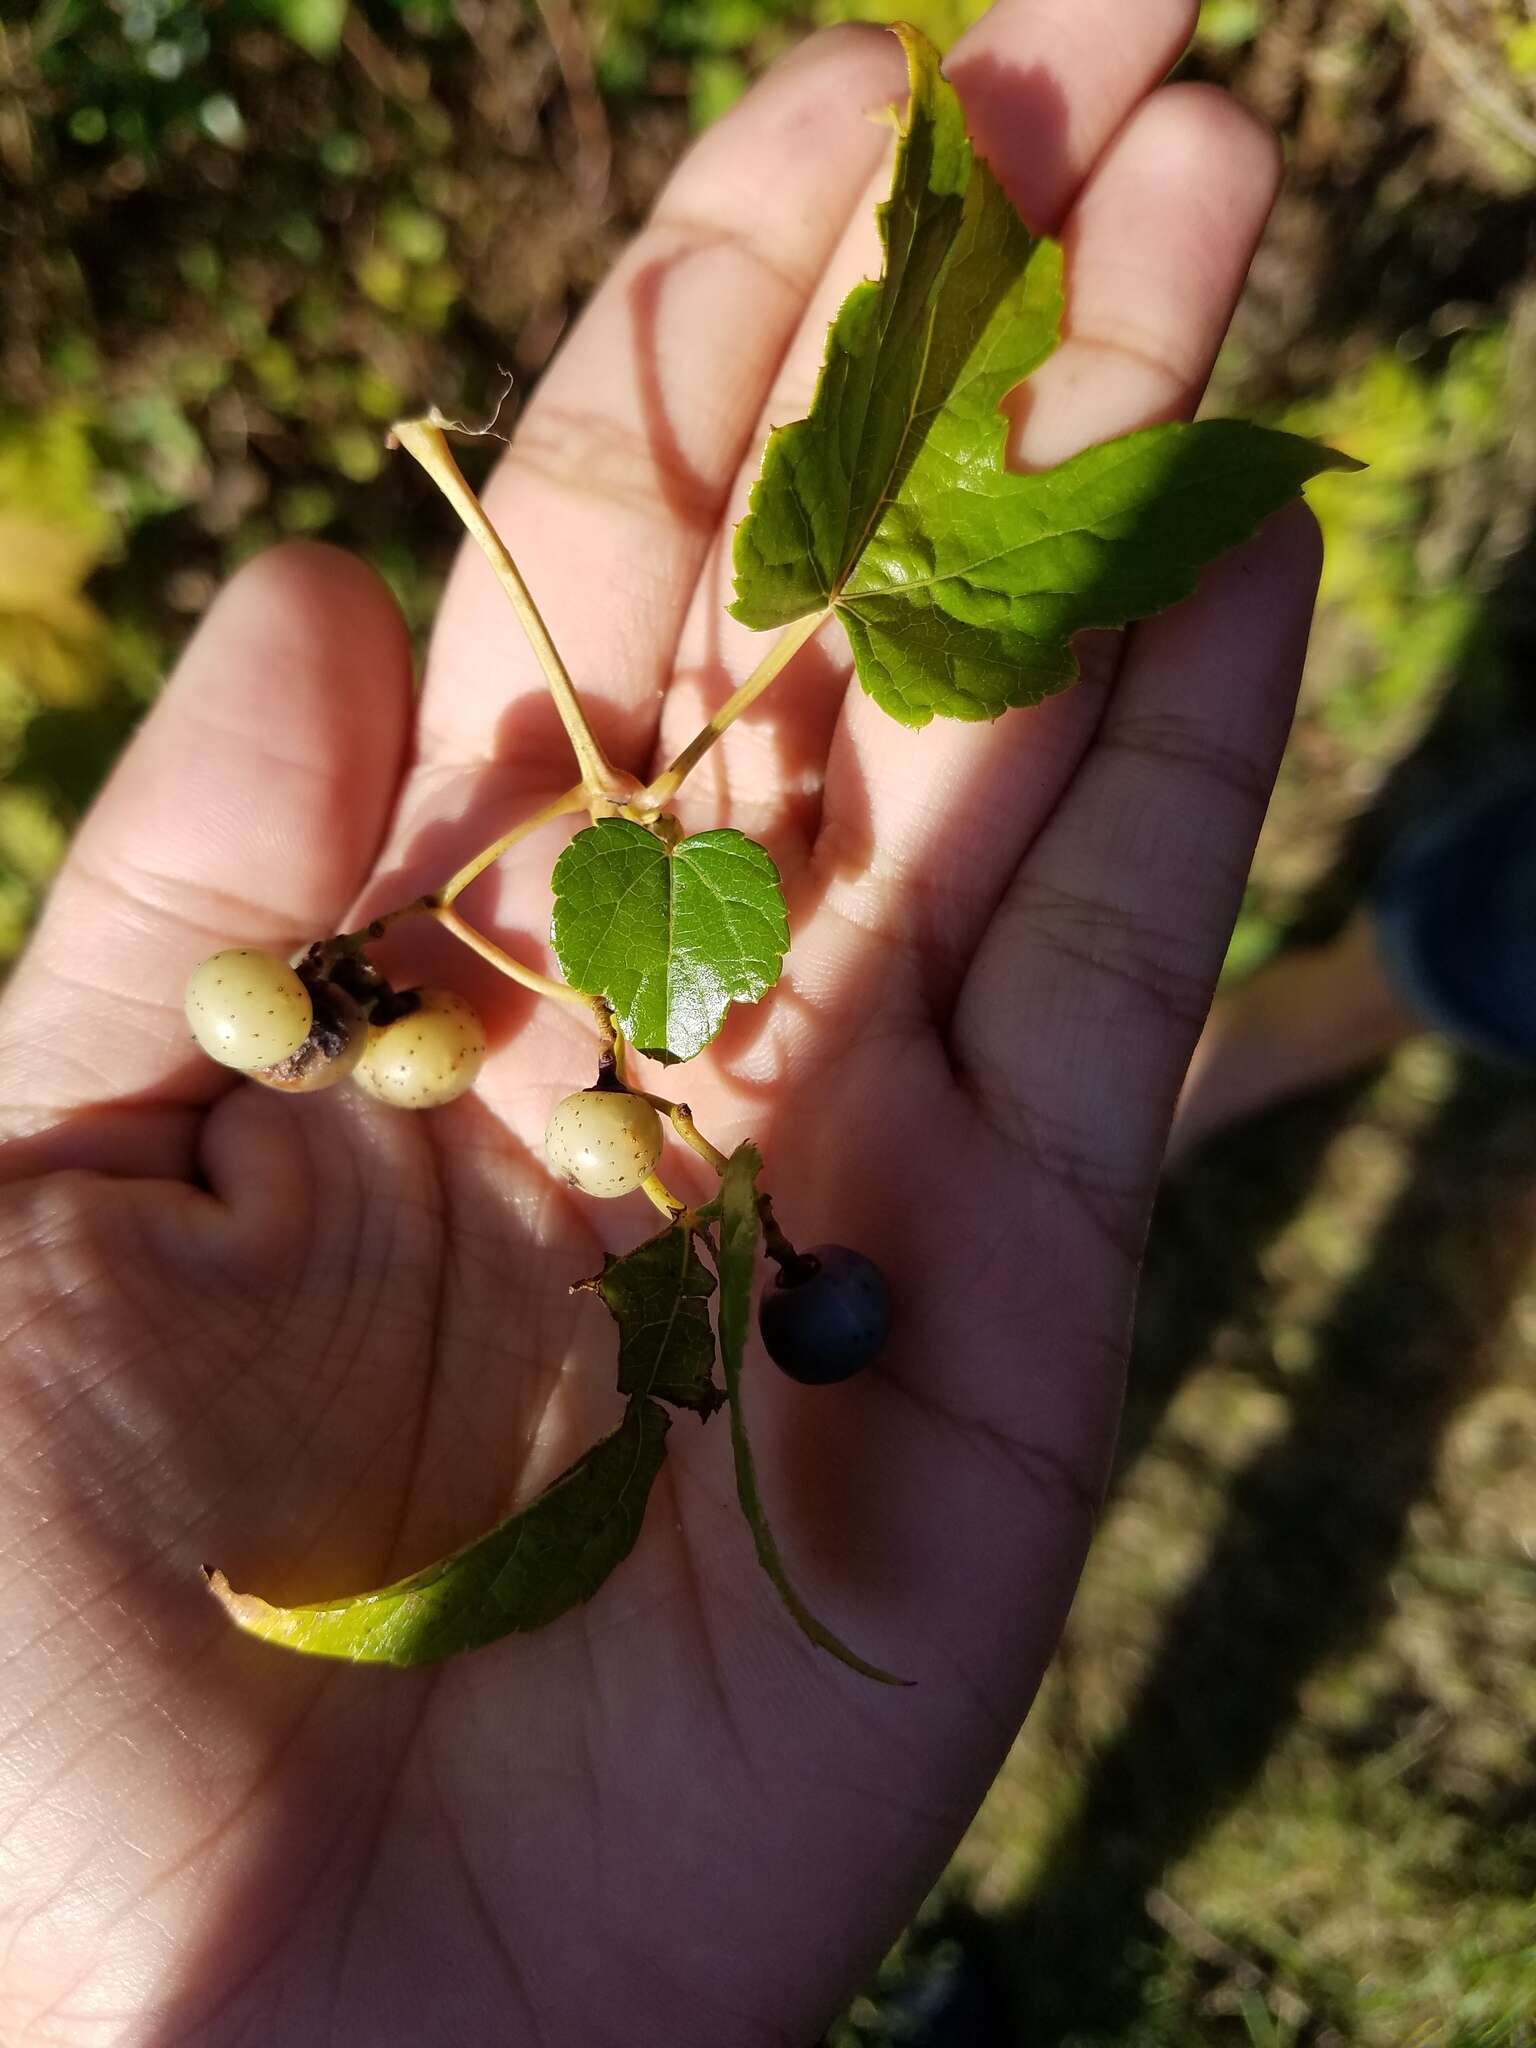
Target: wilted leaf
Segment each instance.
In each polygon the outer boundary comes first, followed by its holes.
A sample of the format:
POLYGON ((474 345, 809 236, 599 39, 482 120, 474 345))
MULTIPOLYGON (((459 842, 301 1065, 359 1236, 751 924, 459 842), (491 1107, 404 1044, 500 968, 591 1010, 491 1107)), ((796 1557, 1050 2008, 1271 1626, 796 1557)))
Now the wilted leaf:
POLYGON ((709 1417, 726 1398, 713 1379, 715 1344, 708 1304, 717 1283, 695 1249, 693 1230, 676 1223, 621 1257, 607 1256, 602 1273, 581 1285, 600 1295, 619 1326, 619 1390, 628 1396, 650 1396, 709 1417))
POLYGON ((662 1463, 670 1418, 655 1402, 635 1398, 617 1430, 599 1442, 525 1508, 455 1554, 387 1587, 332 1601, 280 1609, 253 1595, 233 1592, 222 1572, 209 1570, 210 1587, 242 1629, 284 1647, 321 1657, 410 1667, 488 1644, 510 1633, 534 1631, 591 1598, 638 1538, 649 1490, 662 1463))

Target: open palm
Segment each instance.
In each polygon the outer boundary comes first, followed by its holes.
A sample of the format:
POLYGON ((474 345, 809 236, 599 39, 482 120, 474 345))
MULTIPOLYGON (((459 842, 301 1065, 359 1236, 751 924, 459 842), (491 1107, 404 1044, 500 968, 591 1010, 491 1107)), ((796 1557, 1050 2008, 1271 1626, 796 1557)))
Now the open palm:
MULTIPOLYGON (((735 1508, 726 1427, 679 1416, 636 1552, 592 1601, 543 1633, 410 1673, 309 1662, 237 1635, 201 1586, 204 1559, 274 1600, 304 1600, 384 1582, 473 1536, 592 1441, 617 1414, 608 1318, 568 1285, 649 1227, 639 1197, 604 1212, 549 1181, 538 1142, 551 1102, 592 1075, 591 1029, 489 975, 440 933, 400 932, 401 958, 482 1002, 494 1048, 475 1095, 423 1118, 390 1114, 347 1090, 299 1102, 226 1082, 186 1047, 179 990, 190 964, 222 943, 293 944, 406 898, 573 778, 564 740, 484 564, 466 557, 453 578, 418 707, 401 624, 371 576, 328 550, 284 550, 247 568, 219 602, 82 834, 0 1018, 0 1332, 4 1337, 0 2031, 7 2043, 774 2044, 804 2048, 911 1911, 951 1850, 1018 1728, 1069 1601, 1111 1448, 1138 1252, 1174 1097, 1208 998, 1288 719, 1316 568, 1306 516, 1288 514, 1166 619, 1087 649, 1088 681, 993 728, 898 729, 854 688, 830 629, 710 757, 680 801, 689 825, 735 823, 766 842, 784 870, 795 940, 781 990, 734 1022, 682 1087, 716 1144, 756 1137, 790 1234, 859 1245, 892 1277, 898 1329, 877 1370, 813 1394, 749 1360, 749 1400, 769 1510, 803 1591, 856 1649, 918 1683, 878 1688, 807 1645, 778 1607, 735 1508)), ((834 31, 796 54, 698 146, 541 388, 489 495, 615 761, 644 774, 687 738, 759 649, 723 617, 724 549, 766 424, 804 411, 830 311, 875 255, 870 211, 889 134, 860 116, 901 92, 900 52, 878 32, 834 31)), ((1194 405, 1273 191, 1272 145, 1219 95, 1158 84, 1192 25, 1193 0, 1005 0, 951 60, 980 145, 1030 223, 1065 232, 1069 336, 1018 414, 1015 459, 1032 464, 1194 405)), ((532 962, 546 921, 556 826, 475 887, 469 915, 532 962)))

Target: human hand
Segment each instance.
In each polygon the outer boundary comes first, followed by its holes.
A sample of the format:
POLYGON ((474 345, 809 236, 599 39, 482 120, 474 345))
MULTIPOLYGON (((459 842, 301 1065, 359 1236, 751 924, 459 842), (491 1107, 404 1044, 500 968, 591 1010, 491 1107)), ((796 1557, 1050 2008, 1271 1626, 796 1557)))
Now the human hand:
MULTIPOLYGON (((717 1143, 756 1137, 793 1235, 860 1245, 893 1279, 899 1322, 880 1366, 840 1388, 807 1394, 758 1361, 749 1386, 764 1487, 786 1557, 813 1606, 859 1650, 918 1681, 906 1692, 870 1686, 806 1644, 785 1621, 738 1520, 724 1429, 677 1421, 636 1553, 591 1602, 537 1636, 404 1674, 291 1659, 235 1634, 198 1580, 205 1557, 280 1601, 378 1585, 478 1532, 602 1432, 614 1402, 606 1318, 567 1283, 598 1264, 608 1217, 549 1181, 537 1148, 550 1103, 589 1076, 592 1034, 555 1007, 445 968, 486 1010, 495 1049, 474 1097, 423 1118, 396 1117, 346 1090, 296 1103, 226 1080, 188 1052, 179 1009, 186 969, 219 944, 295 944, 404 897, 572 779, 565 742, 479 558, 455 571, 418 710, 401 625, 373 579, 329 551, 281 550, 235 579, 86 826, 0 1014, 0 1329, 6 1333, 3 2035, 10 2042, 704 2043, 806 2043, 874 1961, 942 1866, 1018 1729, 1074 1585, 1111 1447, 1138 1251, 1176 1092, 1213 983, 1288 720, 1316 575, 1315 534, 1299 512, 1210 573, 1192 603, 1093 650, 1080 687, 993 727, 896 728, 848 680, 829 632, 699 769, 681 806, 689 824, 735 824, 767 842, 785 874, 794 942, 783 984, 688 1073, 688 1099, 717 1143)), ((829 313, 872 256, 883 131, 852 116, 902 91, 900 52, 881 34, 837 30, 796 55, 698 147, 543 384, 490 495, 614 759, 643 774, 670 757, 759 649, 723 616, 724 553, 764 424, 805 410, 829 313)), ((1033 464, 1194 405, 1273 192, 1274 148, 1219 95, 1157 85, 1194 21, 1186 0, 1005 0, 951 60, 980 147, 1031 224, 1065 228, 1069 338, 1032 383, 1015 450, 1033 464)), ((480 888, 475 919, 516 948, 546 924, 549 838, 480 888)))

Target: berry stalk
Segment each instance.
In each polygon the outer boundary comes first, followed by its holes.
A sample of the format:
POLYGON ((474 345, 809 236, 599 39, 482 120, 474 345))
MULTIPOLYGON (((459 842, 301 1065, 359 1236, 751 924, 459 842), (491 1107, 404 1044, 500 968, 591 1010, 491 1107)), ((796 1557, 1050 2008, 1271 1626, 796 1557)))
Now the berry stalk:
POLYGON ((432 913, 438 923, 478 955, 511 979, 534 993, 591 1012, 595 1006, 593 998, 517 961, 468 923, 447 904, 439 904, 432 913))
POLYGON ((435 907, 447 908, 476 879, 521 840, 546 823, 588 808, 589 791, 585 783, 579 783, 493 841, 457 870, 435 895, 435 907))

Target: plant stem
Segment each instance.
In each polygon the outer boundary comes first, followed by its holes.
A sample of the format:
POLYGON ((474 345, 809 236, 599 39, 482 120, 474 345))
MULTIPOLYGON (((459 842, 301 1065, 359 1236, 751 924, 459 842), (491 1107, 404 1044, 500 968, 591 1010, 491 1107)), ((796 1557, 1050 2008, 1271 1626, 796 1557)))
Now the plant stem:
POLYGON ((642 1099, 668 1118, 679 1138, 699 1155, 718 1174, 723 1174, 727 1164, 727 1156, 710 1142, 698 1129, 687 1106, 631 1087, 628 1092, 642 1099))
POLYGON ((775 1217, 771 1196, 765 1191, 759 1191, 757 1200, 760 1222, 763 1230, 765 1255, 779 1266, 782 1273, 789 1275, 801 1269, 814 1270, 814 1263, 802 1257, 784 1234, 775 1217))
POLYGON ((590 1014, 594 1011, 594 999, 547 975, 522 965, 469 924, 450 907, 441 905, 433 913, 439 923, 481 957, 517 983, 538 994, 581 1008, 590 1014))
POLYGON ((390 438, 415 458, 449 500, 469 534, 477 542, 513 606, 547 680, 557 710, 572 745, 587 793, 598 798, 619 803, 632 793, 632 781, 611 766, 591 730, 569 674, 519 569, 457 466, 439 421, 432 416, 395 423, 390 438))
POLYGON ((671 1222, 687 1213, 687 1205, 672 1194, 656 1173, 652 1173, 642 1184, 642 1190, 662 1214, 671 1222))
POLYGON ((394 925, 412 916, 434 914, 439 907, 439 895, 434 891, 382 914, 356 931, 338 935, 326 943, 326 952, 332 956, 360 952, 364 946, 379 939, 394 925))
POLYGON ((485 848, 455 873, 436 894, 436 904, 442 907, 450 906, 464 890, 518 841, 549 821, 587 808, 588 792, 585 784, 578 784, 512 828, 485 848))
POLYGON ((667 803, 728 727, 753 704, 831 616, 830 608, 797 621, 785 629, 747 679, 733 692, 676 758, 635 800, 633 809, 655 810, 667 803))

